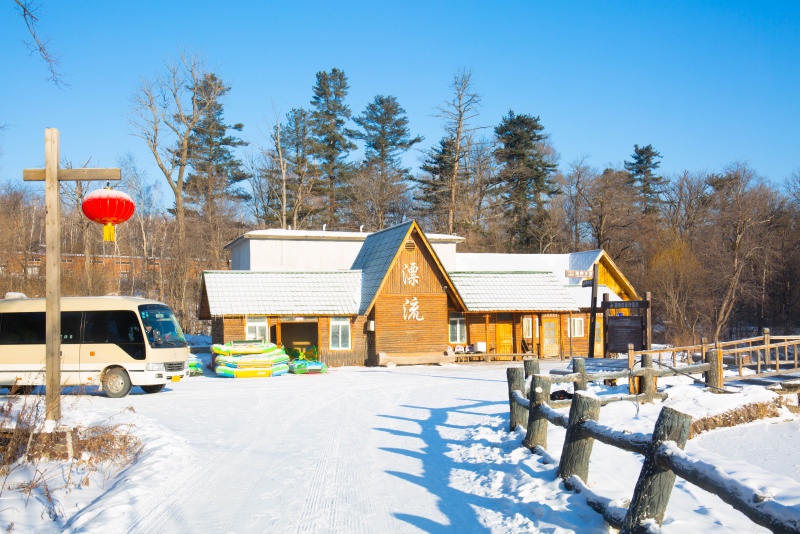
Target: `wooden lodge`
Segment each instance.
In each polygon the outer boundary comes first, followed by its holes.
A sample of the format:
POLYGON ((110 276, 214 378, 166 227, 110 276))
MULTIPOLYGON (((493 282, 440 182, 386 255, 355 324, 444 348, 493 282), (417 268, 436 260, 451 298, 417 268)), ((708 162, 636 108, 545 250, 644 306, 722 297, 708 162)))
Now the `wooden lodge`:
MULTIPOLYGON (((213 343, 244 339, 264 339, 300 351, 316 352, 329 365, 374 365, 448 362, 469 354, 519 355, 528 353, 544 357, 567 357, 587 354, 591 287, 582 287, 583 278, 567 278, 571 271, 599 268, 598 302, 606 292, 612 300, 638 300, 638 295, 608 256, 600 250, 569 254, 458 254, 455 247, 464 238, 424 233, 414 220, 376 233, 263 230, 248 233, 228 245, 232 258, 232 271, 204 271, 199 318, 211 321, 213 343)), ((598 312, 597 352, 602 354, 602 314, 598 312)))

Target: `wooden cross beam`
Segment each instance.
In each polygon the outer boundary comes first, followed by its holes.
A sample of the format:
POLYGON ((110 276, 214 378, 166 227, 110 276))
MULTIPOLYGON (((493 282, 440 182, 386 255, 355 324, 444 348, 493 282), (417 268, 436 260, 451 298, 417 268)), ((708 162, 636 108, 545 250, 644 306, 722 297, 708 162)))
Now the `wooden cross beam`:
POLYGON ((93 180, 108 181, 121 179, 121 172, 120 168, 97 169, 59 169, 59 131, 54 128, 45 128, 45 169, 23 169, 23 181, 45 181, 46 231, 46 377, 46 420, 58 421, 61 417, 60 395, 61 391, 61 332, 60 309, 61 278, 60 213, 60 181, 93 180))

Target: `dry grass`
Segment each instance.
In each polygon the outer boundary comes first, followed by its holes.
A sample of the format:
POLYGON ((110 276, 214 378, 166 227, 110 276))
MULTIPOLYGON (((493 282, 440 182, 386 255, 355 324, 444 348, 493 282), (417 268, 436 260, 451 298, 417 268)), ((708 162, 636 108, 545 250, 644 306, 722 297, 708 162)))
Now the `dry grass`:
POLYGON ((699 419, 693 421, 691 426, 690 437, 694 437, 703 432, 722 427, 730 427, 762 419, 779 416, 782 403, 781 398, 776 398, 768 401, 748 404, 729 411, 724 413, 699 419))
MULTIPOLYGON (((104 487, 106 482, 137 460, 142 447, 141 442, 132 432, 134 427, 128 424, 113 424, 110 420, 94 425, 70 429, 58 428, 52 432, 45 432, 45 416, 44 395, 17 395, 13 391, 0 405, 0 496, 6 491, 18 491, 26 495, 26 505, 35 494, 44 505, 43 518, 45 514, 53 520, 63 517, 64 512, 56 496, 58 492, 68 492, 75 488, 90 486, 93 479, 104 487), (19 468, 33 473, 23 482, 9 483, 9 478, 19 468)), ((14 527, 11 523, 8 527, 9 533, 14 527)))

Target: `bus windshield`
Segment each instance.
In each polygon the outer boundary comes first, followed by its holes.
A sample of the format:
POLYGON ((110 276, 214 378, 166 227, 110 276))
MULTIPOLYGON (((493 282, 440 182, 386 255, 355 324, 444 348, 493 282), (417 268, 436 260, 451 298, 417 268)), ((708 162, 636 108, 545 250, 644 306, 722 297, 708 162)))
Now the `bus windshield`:
POLYGON ((188 345, 186 341, 183 333, 171 309, 164 305, 148 304, 138 306, 140 316, 143 324, 148 341, 153 348, 161 348, 184 347, 188 345))

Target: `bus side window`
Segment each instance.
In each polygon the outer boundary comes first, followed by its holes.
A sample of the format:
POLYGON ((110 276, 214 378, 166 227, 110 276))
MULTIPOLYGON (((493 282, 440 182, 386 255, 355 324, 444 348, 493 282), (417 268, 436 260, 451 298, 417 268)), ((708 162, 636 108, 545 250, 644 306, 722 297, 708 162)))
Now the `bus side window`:
POLYGON ((76 344, 80 343, 80 334, 81 312, 61 312, 61 340, 63 344, 76 344))
POLYGON ((86 312, 84 316, 85 326, 84 324, 83 343, 104 343, 108 342, 108 326, 109 312, 86 312))
POLYGON ((2 323, 0 326, 0 345, 17 344, 45 344, 45 316, 44 312, 25 312, 23 313, 9 313, 3 314, 2 323))

